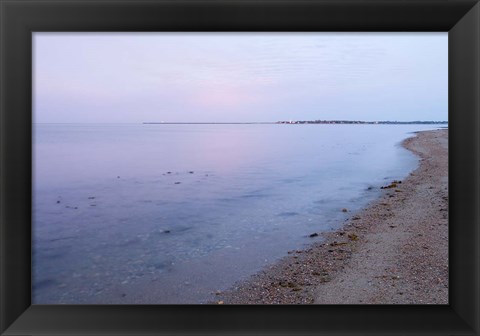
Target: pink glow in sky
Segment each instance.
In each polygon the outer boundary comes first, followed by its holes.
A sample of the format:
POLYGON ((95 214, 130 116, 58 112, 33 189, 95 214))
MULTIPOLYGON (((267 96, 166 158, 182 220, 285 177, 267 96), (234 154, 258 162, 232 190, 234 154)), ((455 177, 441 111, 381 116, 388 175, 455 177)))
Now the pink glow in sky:
POLYGON ((36 122, 133 122, 154 121, 177 122, 234 122, 329 119, 374 120, 447 120, 448 100, 448 33, 34 33, 33 46, 34 84, 34 116, 36 122))

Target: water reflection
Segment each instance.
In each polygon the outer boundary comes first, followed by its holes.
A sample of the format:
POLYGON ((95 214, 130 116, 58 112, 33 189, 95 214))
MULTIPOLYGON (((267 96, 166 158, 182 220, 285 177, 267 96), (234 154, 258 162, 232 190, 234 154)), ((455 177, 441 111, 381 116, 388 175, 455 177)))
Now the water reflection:
POLYGON ((233 282, 254 272, 292 249, 313 241, 307 235, 339 226, 348 215, 338 210, 347 207, 354 212, 372 199, 385 178, 401 179, 416 165, 415 157, 397 145, 410 132, 426 126, 350 125, 48 125, 36 125, 34 148, 34 181, 33 244, 34 302, 42 303, 195 303, 207 300, 213 291, 230 286, 233 282))

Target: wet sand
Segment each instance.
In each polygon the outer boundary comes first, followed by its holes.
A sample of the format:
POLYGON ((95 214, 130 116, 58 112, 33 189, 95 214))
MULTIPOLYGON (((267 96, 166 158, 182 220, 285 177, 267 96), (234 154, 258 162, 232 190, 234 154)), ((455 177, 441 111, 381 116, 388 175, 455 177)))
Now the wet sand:
POLYGON ((244 282, 238 284, 228 291, 217 293, 215 303, 226 304, 448 304, 448 129, 419 132, 415 136, 405 140, 402 145, 420 157, 420 166, 403 181, 388 181, 383 188, 381 197, 365 209, 352 215, 340 230, 321 234, 322 242, 314 244, 306 250, 289 251, 288 256, 244 282))

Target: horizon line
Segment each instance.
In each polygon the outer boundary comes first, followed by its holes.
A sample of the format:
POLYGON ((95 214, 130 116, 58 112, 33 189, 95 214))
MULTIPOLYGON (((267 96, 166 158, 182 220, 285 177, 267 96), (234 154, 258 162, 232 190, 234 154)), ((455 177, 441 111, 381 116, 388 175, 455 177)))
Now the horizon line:
POLYGON ((338 119, 332 120, 292 120, 270 121, 257 121, 235 122, 196 122, 192 121, 182 122, 167 122, 159 121, 129 122, 32 122, 32 124, 279 124, 302 123, 306 124, 307 123, 311 124, 320 123, 339 123, 343 122, 350 123, 363 123, 367 124, 384 123, 448 123, 448 120, 412 120, 408 121, 388 120, 369 121, 359 120, 338 119))
POLYGON ((356 123, 371 124, 394 123, 399 123, 397 124, 406 123, 430 123, 435 124, 440 123, 444 124, 449 122, 448 121, 442 120, 437 121, 433 120, 418 120, 404 121, 392 120, 372 121, 354 120, 350 120, 344 119, 346 120, 299 120, 279 121, 257 122, 253 121, 247 122, 169 122, 159 121, 161 122, 154 121, 142 122, 142 124, 291 124, 305 124, 338 123, 356 123))

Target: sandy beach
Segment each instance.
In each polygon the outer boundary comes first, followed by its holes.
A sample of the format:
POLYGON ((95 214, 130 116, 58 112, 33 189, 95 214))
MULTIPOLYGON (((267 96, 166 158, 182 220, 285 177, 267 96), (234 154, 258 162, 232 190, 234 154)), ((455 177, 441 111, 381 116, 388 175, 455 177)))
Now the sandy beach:
POLYGON ((217 293, 215 303, 224 304, 448 304, 448 130, 442 130, 420 132, 404 141, 402 145, 420 157, 419 167, 402 181, 386 181, 380 197, 367 208, 351 215, 340 230, 319 234, 321 242, 313 244, 306 250, 289 251, 288 256, 242 283, 238 283, 231 290, 217 293))

